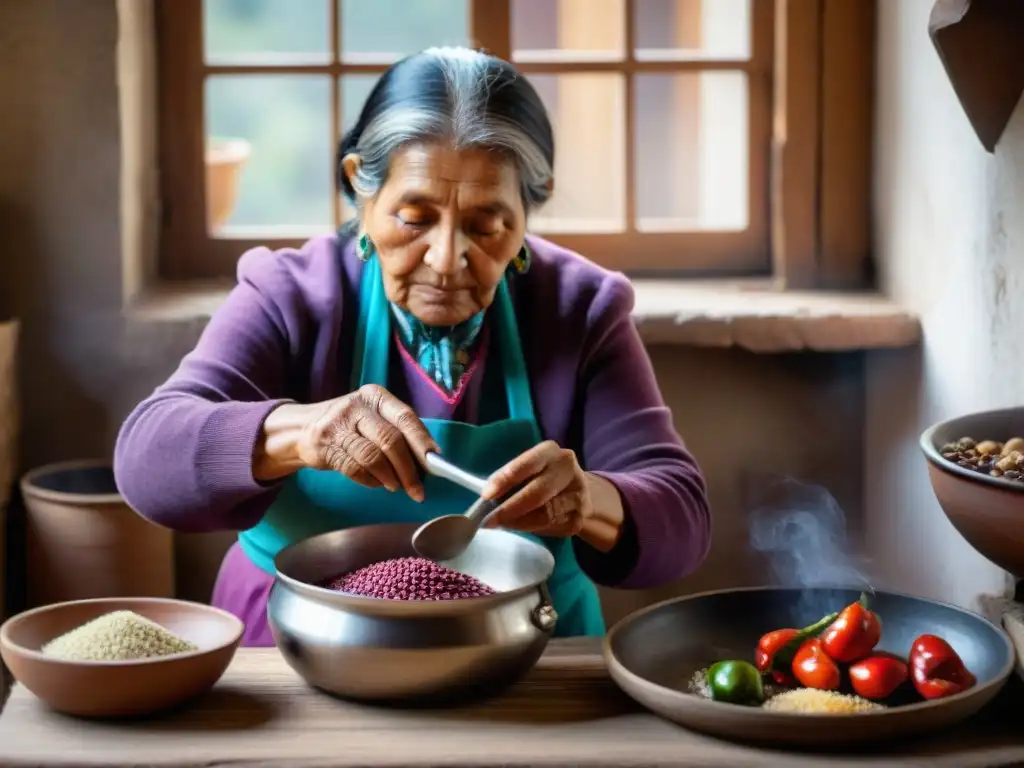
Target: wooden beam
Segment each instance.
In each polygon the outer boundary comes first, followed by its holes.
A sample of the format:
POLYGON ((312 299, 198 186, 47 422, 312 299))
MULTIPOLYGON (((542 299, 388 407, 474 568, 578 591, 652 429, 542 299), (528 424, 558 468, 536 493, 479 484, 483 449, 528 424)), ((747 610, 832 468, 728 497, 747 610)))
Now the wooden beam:
POLYGON ((867 280, 871 246, 871 219, 875 21, 875 0, 824 0, 822 30, 821 145, 820 189, 819 274, 817 288, 862 288, 867 280))
POLYGON ((822 0, 778 0, 776 13, 774 130, 772 148, 771 195, 771 242, 774 273, 789 288, 806 288, 815 285, 818 265, 818 246, 820 138, 820 81, 822 0))

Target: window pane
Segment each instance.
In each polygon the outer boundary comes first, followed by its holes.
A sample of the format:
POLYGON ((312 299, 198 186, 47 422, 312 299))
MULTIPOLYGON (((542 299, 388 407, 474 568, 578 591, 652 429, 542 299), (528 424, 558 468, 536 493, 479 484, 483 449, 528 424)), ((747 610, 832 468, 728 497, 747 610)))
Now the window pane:
POLYGON ((637 228, 645 231, 744 230, 748 222, 748 99, 746 74, 741 72, 710 71, 701 73, 638 75, 635 84, 635 143, 637 228))
MULTIPOLYGON (((330 107, 332 82, 329 76, 260 76, 220 76, 208 78, 206 86, 207 134, 212 144, 227 139, 241 139, 250 144, 251 155, 242 169, 236 206, 225 224, 229 227, 317 230, 332 227, 332 186, 333 144, 331 133, 330 107)), ((213 172, 208 174, 208 196, 213 199, 213 172)))
POLYGON ((204 25, 205 55, 208 62, 253 61, 281 61, 330 62, 330 50, 328 0, 204 0, 204 25))
POLYGON ((635 56, 640 60, 648 60, 692 58, 724 58, 749 59, 751 34, 751 0, 634 0, 635 56))
POLYGON ((351 62, 388 62, 432 46, 465 46, 470 44, 469 18, 469 0, 342 0, 340 17, 342 59, 351 62))
POLYGON ((374 86, 381 76, 377 74, 359 74, 355 75, 346 75, 340 78, 341 127, 343 132, 346 131, 354 125, 360 114, 363 106, 374 86))
MULTIPOLYGON (((373 73, 373 75, 347 75, 340 78, 341 129, 343 133, 352 127, 357 120, 364 104, 370 93, 380 76, 373 73)), ((354 215, 354 210, 342 197, 342 220, 346 221, 354 215)))
POLYGON ((538 232, 577 233, 606 233, 623 231, 625 226, 625 79, 621 74, 538 75, 530 78, 546 106, 554 126, 556 147, 555 190, 552 200, 533 217, 531 228, 538 232))
POLYGON ((625 44, 625 0, 511 0, 511 35, 513 61, 569 61, 620 60, 624 58, 625 44))

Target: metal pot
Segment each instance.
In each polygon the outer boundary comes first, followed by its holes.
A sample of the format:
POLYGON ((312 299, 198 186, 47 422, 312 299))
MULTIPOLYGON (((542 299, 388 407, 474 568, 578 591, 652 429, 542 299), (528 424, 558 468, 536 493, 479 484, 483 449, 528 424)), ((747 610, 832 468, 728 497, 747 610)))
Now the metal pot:
POLYGON ((334 577, 383 560, 415 556, 410 540, 416 524, 380 524, 353 528, 312 537, 281 550, 275 561, 277 575, 268 603, 268 620, 276 643, 289 665, 312 686, 337 695, 364 701, 407 703, 442 703, 493 694, 529 672, 546 647, 557 618, 545 585, 554 568, 554 558, 546 548, 521 536, 499 530, 482 530, 462 555, 443 564, 474 577, 496 590, 496 595, 447 601, 394 601, 348 595, 317 586, 334 577))

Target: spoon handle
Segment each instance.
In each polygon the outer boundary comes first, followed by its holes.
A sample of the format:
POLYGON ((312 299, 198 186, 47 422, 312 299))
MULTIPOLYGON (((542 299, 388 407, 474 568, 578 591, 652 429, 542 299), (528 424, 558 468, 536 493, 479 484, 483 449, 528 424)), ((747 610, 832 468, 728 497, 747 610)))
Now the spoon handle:
MULTIPOLYGON (((483 492, 487 483, 486 478, 481 478, 452 464, 435 452, 426 453, 426 468, 433 475, 444 478, 480 496, 483 492)), ((475 509, 481 499, 468 510, 466 514, 475 509)), ((497 505, 492 502, 487 501, 492 507, 497 505)))
POLYGON ((500 506, 500 501, 496 501, 479 498, 464 512, 464 516, 479 527, 487 518, 494 511, 500 506))

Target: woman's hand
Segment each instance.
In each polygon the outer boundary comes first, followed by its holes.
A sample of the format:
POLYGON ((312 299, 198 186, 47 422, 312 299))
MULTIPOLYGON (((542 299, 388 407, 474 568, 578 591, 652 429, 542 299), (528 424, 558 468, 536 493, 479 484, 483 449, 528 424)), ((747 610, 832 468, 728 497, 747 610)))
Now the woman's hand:
POLYGON ((422 501, 424 494, 419 468, 427 452, 440 450, 426 428, 410 407, 379 386, 367 384, 355 392, 326 402, 310 405, 286 404, 271 412, 264 423, 263 438, 254 458, 254 476, 259 480, 276 479, 303 467, 340 472, 359 484, 373 488, 382 486, 393 492, 403 487, 411 498, 422 501))
POLYGON ((581 468, 573 451, 562 448, 554 441, 546 441, 527 451, 491 475, 483 495, 487 498, 496 499, 508 494, 518 486, 523 486, 503 503, 497 513, 487 522, 490 527, 501 527, 553 537, 577 536, 583 529, 585 521, 595 515, 587 475, 581 468))
POLYGON ((621 496, 614 485, 603 477, 583 471, 574 452, 563 448, 553 441, 546 441, 527 451, 491 475, 483 495, 490 499, 500 498, 514 491, 488 522, 489 527, 502 527, 552 537, 576 536, 600 551, 609 552, 619 540, 623 527, 625 512, 621 496))

